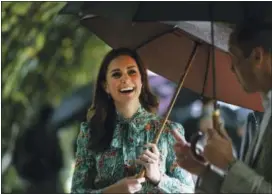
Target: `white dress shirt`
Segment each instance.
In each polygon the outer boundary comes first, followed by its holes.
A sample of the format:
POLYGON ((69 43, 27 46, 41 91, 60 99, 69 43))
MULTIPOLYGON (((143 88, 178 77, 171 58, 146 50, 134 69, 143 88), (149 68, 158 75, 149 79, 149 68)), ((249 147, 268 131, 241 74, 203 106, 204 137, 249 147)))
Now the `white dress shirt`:
POLYGON ((272 90, 270 90, 267 94, 263 94, 262 96, 263 102, 263 106, 265 110, 265 111, 260 127, 258 135, 258 139, 254 149, 253 158, 255 158, 257 154, 259 149, 264 135, 267 128, 268 123, 272 115, 271 116, 272 102, 272 90))

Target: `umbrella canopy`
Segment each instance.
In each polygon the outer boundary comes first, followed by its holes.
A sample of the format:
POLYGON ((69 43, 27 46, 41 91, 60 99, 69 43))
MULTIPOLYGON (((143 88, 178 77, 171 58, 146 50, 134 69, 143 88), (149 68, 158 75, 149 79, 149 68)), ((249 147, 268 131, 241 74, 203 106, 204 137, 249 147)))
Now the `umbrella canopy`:
POLYGON ((94 2, 68 2, 61 12, 62 13, 77 14, 75 15, 84 16, 90 14, 98 15, 103 17, 119 19, 130 21, 202 21, 220 21, 232 23, 238 23, 250 17, 259 18, 261 21, 264 17, 271 21, 272 15, 272 2, 222 2, 192 2, 188 1, 164 2, 143 2, 145 1, 137 2, 133 1, 127 2, 110 2, 96 1, 94 2), (212 20, 210 13, 212 9, 213 14, 213 18, 212 20))
POLYGON ((256 94, 248 94, 244 92, 231 70, 231 60, 227 52, 228 48, 228 39, 231 29, 217 24, 214 29, 214 43, 216 47, 213 58, 212 54, 210 26, 210 22, 171 22, 166 23, 152 22, 138 22, 134 23, 118 20, 108 20, 104 18, 95 16, 82 18, 82 22, 88 29, 94 33, 106 43, 113 48, 126 47, 137 50, 146 66, 152 71, 172 81, 177 82, 184 73, 187 64, 196 42, 200 43, 190 71, 184 83, 184 87, 192 90, 206 97, 213 98, 213 82, 212 59, 215 60, 216 86, 216 98, 221 101, 232 104, 251 109, 261 111, 263 110, 261 102, 260 96, 256 94))

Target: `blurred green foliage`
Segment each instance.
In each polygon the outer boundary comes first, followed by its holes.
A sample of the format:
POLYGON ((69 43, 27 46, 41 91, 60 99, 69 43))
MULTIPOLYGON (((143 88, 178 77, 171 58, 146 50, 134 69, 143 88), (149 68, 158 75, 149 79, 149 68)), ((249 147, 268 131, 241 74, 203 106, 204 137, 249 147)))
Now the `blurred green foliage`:
MULTIPOLYGON (((1 64, 2 78, 1 82, 2 90, 2 149, 2 153, 6 152, 11 136, 11 129, 13 124, 18 125, 21 131, 32 120, 36 110, 41 106, 46 103, 56 106, 60 103, 62 98, 76 88, 94 79, 97 73, 98 67, 104 55, 110 49, 105 44, 94 35, 80 25, 78 20, 72 16, 62 15, 58 15, 58 11, 64 6, 65 2, 37 2, 2 2, 2 8, 1 12, 2 20, 2 51, 1 64)), ((13 169, 10 173, 14 174, 13 169)))

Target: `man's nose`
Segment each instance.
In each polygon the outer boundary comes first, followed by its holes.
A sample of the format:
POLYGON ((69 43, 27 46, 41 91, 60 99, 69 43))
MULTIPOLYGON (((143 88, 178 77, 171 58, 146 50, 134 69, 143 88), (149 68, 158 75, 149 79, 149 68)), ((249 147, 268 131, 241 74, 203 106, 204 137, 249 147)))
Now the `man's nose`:
POLYGON ((231 68, 232 73, 235 73, 235 68, 233 64, 232 63, 231 68))

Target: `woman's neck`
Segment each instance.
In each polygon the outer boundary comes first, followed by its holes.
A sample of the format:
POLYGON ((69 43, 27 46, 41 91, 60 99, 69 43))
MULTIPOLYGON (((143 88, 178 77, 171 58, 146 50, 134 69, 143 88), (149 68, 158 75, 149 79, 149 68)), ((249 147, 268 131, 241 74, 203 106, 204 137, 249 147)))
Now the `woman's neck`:
POLYGON ((123 116, 125 118, 130 118, 136 113, 140 106, 140 102, 139 101, 135 101, 137 102, 126 104, 119 104, 115 103, 115 105, 117 112, 123 116))

